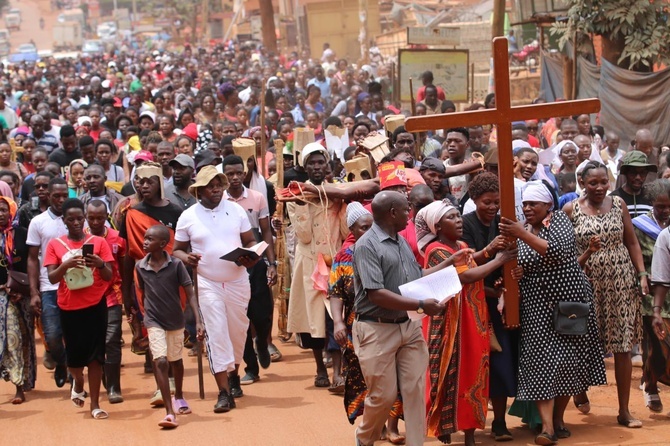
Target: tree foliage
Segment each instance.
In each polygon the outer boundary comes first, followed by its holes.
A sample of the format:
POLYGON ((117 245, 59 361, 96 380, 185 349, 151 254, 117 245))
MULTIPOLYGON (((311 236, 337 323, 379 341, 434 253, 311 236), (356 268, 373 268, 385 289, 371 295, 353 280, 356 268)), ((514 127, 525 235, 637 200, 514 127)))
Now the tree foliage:
POLYGON ((569 0, 571 5, 567 15, 569 20, 556 22, 551 32, 560 35, 559 46, 563 47, 577 32, 600 35, 621 45, 621 51, 616 64, 629 69, 651 68, 656 63, 670 63, 670 28, 668 22, 670 9, 667 1, 659 0, 569 0))

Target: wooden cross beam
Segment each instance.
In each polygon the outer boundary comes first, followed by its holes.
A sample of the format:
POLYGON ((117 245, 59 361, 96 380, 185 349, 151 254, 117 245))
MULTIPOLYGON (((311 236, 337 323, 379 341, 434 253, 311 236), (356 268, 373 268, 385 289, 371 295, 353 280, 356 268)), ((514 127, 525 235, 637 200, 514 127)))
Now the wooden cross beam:
MULTIPOLYGON (((409 132, 419 132, 458 127, 470 127, 475 125, 494 124, 497 128, 501 206, 501 216, 515 221, 514 182, 512 140, 512 123, 515 121, 577 115, 587 113, 597 113, 600 109, 600 100, 590 99, 511 107, 511 101, 509 75, 508 42, 505 37, 498 37, 493 40, 494 73, 496 101, 496 108, 484 110, 416 117, 410 117, 406 120, 405 127, 409 132)), ((508 327, 519 326, 519 295, 518 284, 511 276, 511 270, 517 265, 514 261, 504 266, 504 285, 507 291, 505 295, 505 319, 508 327)))

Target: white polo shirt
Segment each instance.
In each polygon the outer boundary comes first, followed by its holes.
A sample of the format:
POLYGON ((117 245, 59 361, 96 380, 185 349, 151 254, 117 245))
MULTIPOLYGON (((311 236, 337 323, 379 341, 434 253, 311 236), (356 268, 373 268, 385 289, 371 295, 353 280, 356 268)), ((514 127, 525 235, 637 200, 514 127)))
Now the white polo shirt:
POLYGON ((39 258, 40 264, 40 292, 58 290, 59 283, 53 284, 49 282, 47 269, 43 265, 42 257, 46 250, 47 245, 51 240, 67 234, 68 232, 63 220, 62 216, 56 216, 49 207, 47 210, 32 219, 29 226, 26 243, 29 246, 40 248, 39 258))
POLYGON ((209 210, 199 203, 185 210, 179 218, 175 234, 175 241, 189 242, 193 253, 202 254, 197 273, 210 280, 223 283, 240 280, 248 277, 246 268, 219 258, 237 247, 243 247, 240 234, 252 230, 246 211, 238 204, 228 201, 224 198, 217 208, 209 210))

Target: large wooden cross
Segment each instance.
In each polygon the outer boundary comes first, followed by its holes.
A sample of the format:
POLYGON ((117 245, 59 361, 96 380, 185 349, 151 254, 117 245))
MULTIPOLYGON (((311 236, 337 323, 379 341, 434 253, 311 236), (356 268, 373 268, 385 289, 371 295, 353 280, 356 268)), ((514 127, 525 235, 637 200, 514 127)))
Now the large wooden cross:
MULTIPOLYGON (((496 101, 496 108, 469 112, 433 115, 420 117, 410 117, 406 120, 405 127, 409 132, 418 132, 457 127, 468 127, 476 125, 493 124, 497 125, 501 210, 501 216, 515 221, 515 200, 512 143, 512 122, 533 119, 541 119, 599 112, 601 102, 597 99, 590 99, 521 106, 511 107, 508 50, 508 40, 504 37, 498 37, 493 40, 494 73, 496 101)), ((519 295, 518 284, 511 276, 511 270, 516 266, 516 262, 509 262, 504 269, 504 285, 507 291, 505 295, 505 323, 510 327, 518 326, 520 322, 519 311, 519 295)))

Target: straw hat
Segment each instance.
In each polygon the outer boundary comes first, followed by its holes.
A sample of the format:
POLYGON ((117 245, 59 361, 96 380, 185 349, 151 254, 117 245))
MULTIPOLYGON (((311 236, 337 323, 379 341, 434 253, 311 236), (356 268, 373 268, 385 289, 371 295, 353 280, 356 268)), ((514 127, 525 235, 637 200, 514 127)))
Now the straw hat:
POLYGON ((219 177, 222 182, 224 190, 228 190, 229 184, 227 177, 222 173, 218 172, 215 166, 208 165, 202 168, 198 173, 195 181, 189 188, 189 193, 197 198, 197 189, 201 187, 206 187, 215 177, 219 177))
POLYGON ((385 131, 392 134, 397 128, 404 125, 405 121, 405 115, 389 115, 385 117, 384 123, 385 131))

